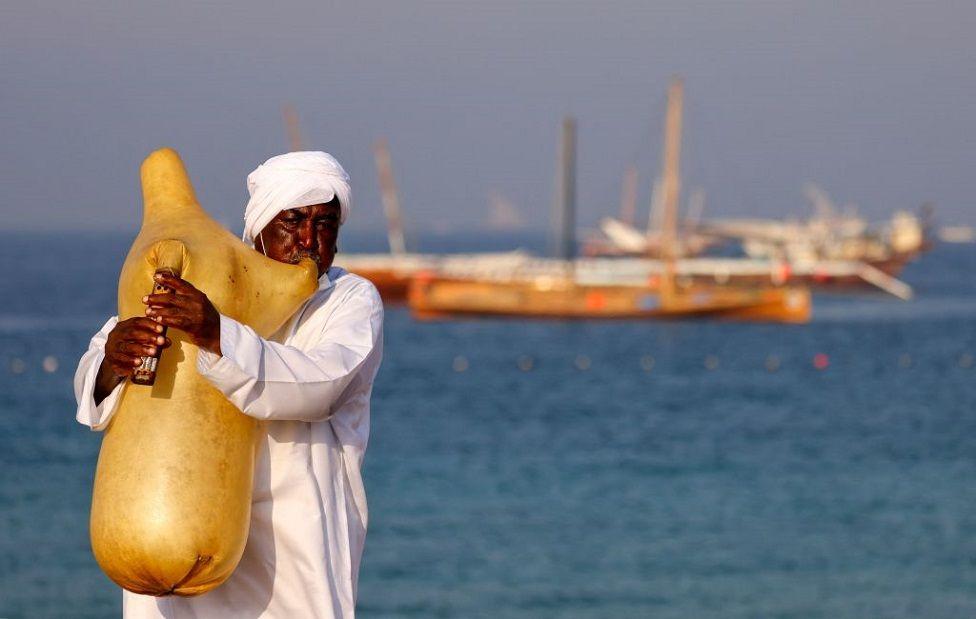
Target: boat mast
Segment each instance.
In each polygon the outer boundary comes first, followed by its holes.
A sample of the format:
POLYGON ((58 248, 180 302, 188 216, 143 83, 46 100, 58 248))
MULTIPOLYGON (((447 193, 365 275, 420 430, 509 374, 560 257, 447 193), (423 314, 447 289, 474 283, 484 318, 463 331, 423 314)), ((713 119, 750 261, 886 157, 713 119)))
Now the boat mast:
POLYGON ((680 159, 683 95, 683 80, 675 75, 671 81, 668 92, 664 142, 664 151, 661 189, 663 209, 661 236, 661 257, 664 261, 664 272, 661 285, 661 293, 662 303, 667 303, 672 297, 674 293, 675 263, 678 252, 677 226, 678 204, 680 189, 680 159))
POLYGON ((652 182, 651 193, 651 198, 649 207, 648 222, 646 230, 646 253, 650 255, 654 247, 659 244, 661 227, 662 211, 661 180, 659 176, 652 182))
POLYGON ((576 255, 575 240, 576 174, 576 122, 572 117, 565 117, 562 124, 556 192, 553 208, 553 249, 554 256, 566 261, 572 261, 576 255))
POLYGON ((304 143, 300 127, 298 114, 296 108, 291 103, 285 103, 282 108, 283 115, 289 140, 289 147, 291 151, 295 152, 304 150, 304 143))
POLYGON ((626 168, 623 180, 621 195, 620 214, 619 216, 621 221, 629 225, 633 226, 636 218, 636 207, 638 176, 638 171, 635 165, 631 164, 626 168))
POLYGON ((704 189, 700 187, 695 187, 690 192, 687 204, 687 208, 684 228, 690 232, 697 227, 701 219, 705 205, 706 194, 704 189))
POLYGON ((404 236, 401 218, 398 194, 392 170, 390 153, 385 139, 380 139, 374 145, 374 155, 377 168, 382 200, 388 228, 388 239, 391 254, 398 256, 406 253, 404 236))

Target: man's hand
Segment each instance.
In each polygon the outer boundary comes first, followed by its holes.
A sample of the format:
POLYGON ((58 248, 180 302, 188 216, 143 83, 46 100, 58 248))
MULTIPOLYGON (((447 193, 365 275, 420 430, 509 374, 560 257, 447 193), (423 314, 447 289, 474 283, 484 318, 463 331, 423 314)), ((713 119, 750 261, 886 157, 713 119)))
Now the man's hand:
POLYGON ((155 281, 173 291, 172 293, 152 294, 142 298, 147 307, 146 312, 147 316, 163 325, 183 330, 195 345, 220 355, 220 315, 205 294, 183 279, 167 273, 157 273, 154 277, 155 281))
POLYGON ((93 395, 96 406, 121 382, 132 375, 141 362, 142 356, 154 356, 158 349, 170 346, 170 340, 162 335, 162 326, 149 318, 135 317, 117 323, 108 335, 105 346, 105 356, 99 369, 93 395))

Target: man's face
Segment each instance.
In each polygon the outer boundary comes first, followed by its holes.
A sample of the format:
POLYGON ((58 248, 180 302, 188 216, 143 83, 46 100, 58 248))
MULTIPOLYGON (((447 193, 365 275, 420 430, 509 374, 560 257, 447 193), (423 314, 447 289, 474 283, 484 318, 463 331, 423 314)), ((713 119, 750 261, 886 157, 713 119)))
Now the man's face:
POLYGON ((261 232, 255 242, 255 248, 274 260, 287 263, 296 264, 303 258, 309 258, 316 262, 320 278, 332 264, 336 251, 341 209, 337 198, 327 203, 285 210, 278 214, 261 232))

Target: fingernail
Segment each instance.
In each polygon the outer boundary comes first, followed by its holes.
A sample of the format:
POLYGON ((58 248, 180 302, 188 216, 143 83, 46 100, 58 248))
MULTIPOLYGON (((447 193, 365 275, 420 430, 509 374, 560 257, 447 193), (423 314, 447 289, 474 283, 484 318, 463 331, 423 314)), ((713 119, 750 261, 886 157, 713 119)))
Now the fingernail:
POLYGON ((148 302, 148 296, 144 296, 142 299, 143 304, 148 302))
POLYGON ((151 346, 150 348, 149 346, 149 350, 148 354, 152 356, 154 356, 156 353, 156 348, 151 346))
POLYGON ((157 325, 156 327, 156 331, 161 333, 163 331, 163 327, 161 325, 157 325))
POLYGON ((157 274, 154 275, 154 279, 156 280, 160 280, 163 278, 162 274, 157 273, 157 274))
POLYGON ((157 337, 156 342, 157 344, 162 345, 165 343, 165 338, 161 336, 159 337, 157 337))

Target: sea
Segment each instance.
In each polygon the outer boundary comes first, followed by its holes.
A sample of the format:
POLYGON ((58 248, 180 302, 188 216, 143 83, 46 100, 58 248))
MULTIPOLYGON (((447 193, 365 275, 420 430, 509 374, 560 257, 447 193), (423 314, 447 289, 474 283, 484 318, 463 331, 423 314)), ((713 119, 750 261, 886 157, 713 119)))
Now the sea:
MULTIPOLYGON (((404 308, 386 308, 385 355, 372 398, 372 434, 364 469, 370 509, 369 530, 360 578, 358 616, 365 618, 948 618, 976 616, 976 246, 937 246, 902 274, 917 294, 909 303, 879 294, 816 295, 812 323, 801 325, 694 322, 582 322, 491 320, 419 323, 404 308)), ((101 436, 76 423, 72 376, 90 337, 114 311, 118 272, 133 235, 1 234, 0 244, 0 619, 120 617, 121 591, 103 575, 92 556, 87 529, 93 476, 101 436)), ((426 250, 513 248, 513 237, 474 235, 424 238, 426 250)), ((344 251, 382 249, 377 240, 349 238, 340 245, 344 251)), ((543 241, 527 237, 517 243, 537 249, 543 241)))

